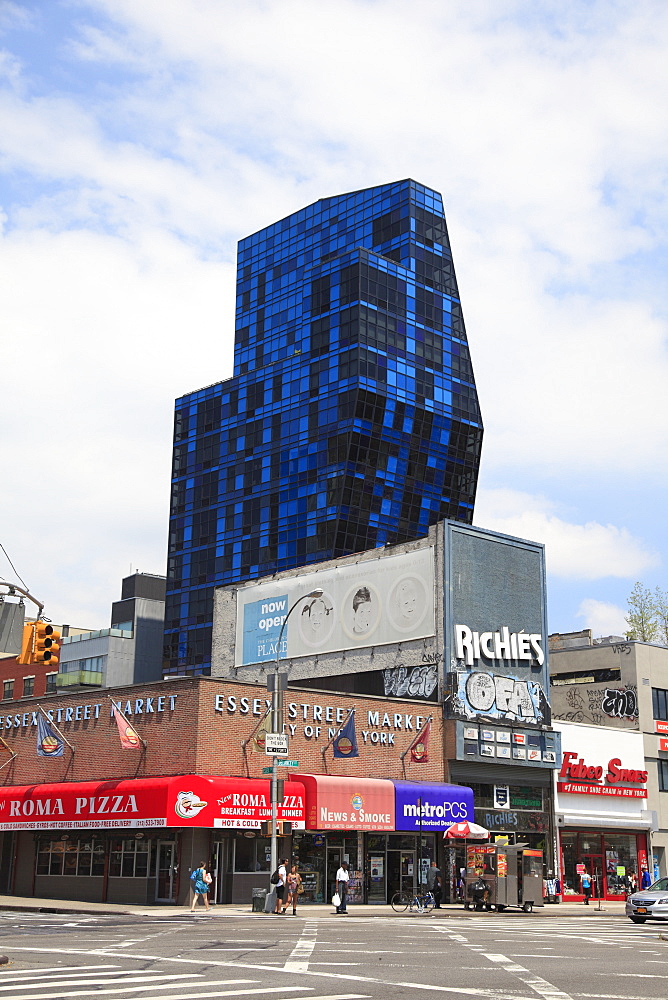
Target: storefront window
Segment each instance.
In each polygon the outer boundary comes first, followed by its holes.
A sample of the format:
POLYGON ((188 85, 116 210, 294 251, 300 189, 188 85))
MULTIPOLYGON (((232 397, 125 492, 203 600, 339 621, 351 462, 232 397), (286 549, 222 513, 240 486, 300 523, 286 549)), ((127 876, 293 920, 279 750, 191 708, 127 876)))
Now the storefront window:
POLYGON ((635 875, 637 880, 638 866, 636 839, 635 835, 613 834, 605 834, 605 841, 606 877, 608 894, 624 895, 629 891, 631 874, 635 875))
POLYGON ((147 878, 149 866, 149 841, 130 838, 119 838, 112 841, 110 850, 109 871, 110 876, 131 878, 136 877, 147 878))
POLYGON ((563 896, 578 894, 580 890, 579 881, 576 870, 577 858, 577 834, 573 833, 562 833, 561 838, 563 865, 563 879, 562 892, 563 896))
POLYGON ((519 786, 511 785, 509 789, 510 808, 514 810, 518 810, 543 811, 543 798, 542 789, 528 786, 519 786))
POLYGON ((478 808, 494 808, 494 787, 490 784, 473 782, 467 781, 467 785, 473 790, 475 807, 478 808))
POLYGON ((592 894, 595 899, 600 893, 603 898, 611 896, 624 897, 633 885, 632 876, 638 881, 638 863, 636 834, 604 834, 585 832, 563 832, 561 836, 563 891, 564 896, 582 895, 581 876, 583 869, 593 878, 592 894))
POLYGON ((103 842, 92 838, 70 839, 65 840, 61 838, 54 840, 43 838, 38 843, 36 858, 36 875, 100 876, 104 874, 104 864, 105 854, 103 842))
MULTIPOLYGON (((271 864, 271 840, 268 838, 237 836, 234 841, 234 873, 268 872, 271 864)), ((279 843, 279 858, 283 852, 279 843)))

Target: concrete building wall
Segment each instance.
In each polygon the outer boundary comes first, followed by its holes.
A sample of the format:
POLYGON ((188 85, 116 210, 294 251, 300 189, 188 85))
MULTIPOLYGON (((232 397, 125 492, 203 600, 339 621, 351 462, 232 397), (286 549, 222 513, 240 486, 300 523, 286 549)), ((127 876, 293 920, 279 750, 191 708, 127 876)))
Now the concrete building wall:
POLYGON ((652 701, 652 689, 668 690, 668 647, 631 640, 622 640, 578 647, 551 650, 550 665, 553 680, 551 694, 553 719, 635 730, 643 734, 645 759, 648 772, 646 809, 656 814, 656 829, 652 834, 652 849, 659 863, 661 874, 668 874, 668 791, 660 791, 658 762, 668 760, 668 750, 661 750, 662 736, 657 730, 652 701), (610 671, 609 680, 593 680, 596 672, 610 671), (567 683, 553 683, 567 674, 581 674, 567 683))

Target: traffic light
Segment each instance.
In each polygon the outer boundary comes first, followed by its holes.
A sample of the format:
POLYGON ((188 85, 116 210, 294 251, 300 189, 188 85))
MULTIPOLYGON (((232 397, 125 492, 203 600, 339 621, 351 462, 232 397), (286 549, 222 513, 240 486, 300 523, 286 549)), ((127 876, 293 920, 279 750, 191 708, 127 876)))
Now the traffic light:
POLYGON ((17 658, 17 662, 21 664, 30 664, 33 662, 34 636, 34 631, 35 627, 34 623, 30 623, 23 626, 22 645, 20 654, 17 658))
POLYGON ((34 640, 33 663, 44 663, 50 666, 58 665, 60 654, 60 644, 61 634, 52 625, 41 622, 36 622, 34 628, 34 640))
MULTIPOLYGON (((292 823, 285 821, 277 821, 277 837, 290 836, 292 833, 292 823)), ((271 821, 264 821, 261 823, 260 836, 265 837, 271 837, 272 833, 272 825, 271 821)))

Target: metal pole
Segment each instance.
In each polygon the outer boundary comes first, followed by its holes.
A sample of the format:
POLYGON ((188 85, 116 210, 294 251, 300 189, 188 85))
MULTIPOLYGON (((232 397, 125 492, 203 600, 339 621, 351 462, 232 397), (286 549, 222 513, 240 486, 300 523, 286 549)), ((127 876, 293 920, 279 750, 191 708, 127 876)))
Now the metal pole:
MULTIPOLYGON (((273 733, 283 733, 283 691, 279 688, 280 682, 279 665, 281 644, 284 630, 290 615, 297 605, 304 599, 322 597, 323 591, 320 587, 297 599, 288 611, 282 623, 276 648, 276 654, 274 668, 274 682, 272 694, 272 708, 271 727, 273 733)), ((277 824, 278 820, 277 773, 276 754, 272 761, 271 790, 271 856, 270 869, 272 873, 278 869, 278 845, 277 824)))
POLYGON ((418 893, 422 892, 422 816, 422 798, 418 797, 419 819, 419 856, 418 879, 418 893))

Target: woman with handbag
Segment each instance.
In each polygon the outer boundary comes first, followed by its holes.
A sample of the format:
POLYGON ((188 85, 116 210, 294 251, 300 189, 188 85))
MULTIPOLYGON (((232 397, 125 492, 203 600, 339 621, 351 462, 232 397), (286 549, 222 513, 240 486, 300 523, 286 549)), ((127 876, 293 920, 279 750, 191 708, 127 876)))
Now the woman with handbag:
POLYGON ((296 915, 298 896, 303 893, 302 879, 297 869, 297 865, 292 865, 290 872, 287 875, 287 887, 288 895, 286 903, 282 911, 285 912, 288 906, 292 903, 292 914, 296 915))
POLYGON ((193 899, 191 907, 191 912, 193 912, 200 895, 207 911, 210 909, 208 895, 212 877, 206 869, 206 863, 203 861, 198 868, 193 870, 190 876, 193 890, 193 899))

